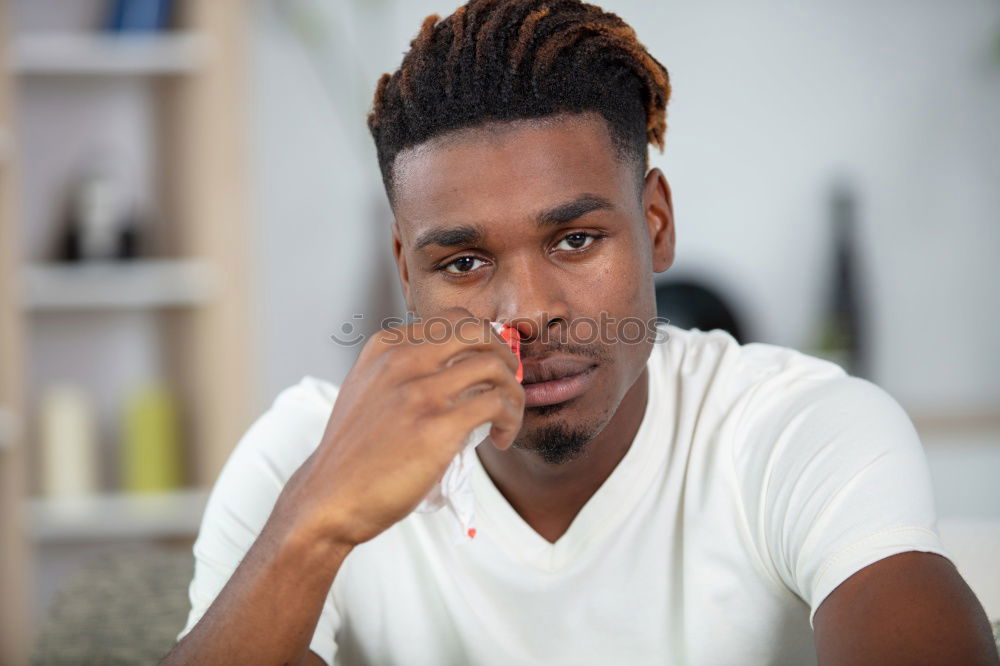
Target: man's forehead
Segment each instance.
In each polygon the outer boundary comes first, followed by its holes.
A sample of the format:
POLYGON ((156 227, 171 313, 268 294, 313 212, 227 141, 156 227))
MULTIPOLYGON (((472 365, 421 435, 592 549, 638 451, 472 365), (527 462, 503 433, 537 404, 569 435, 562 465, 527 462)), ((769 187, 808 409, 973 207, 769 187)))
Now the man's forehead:
POLYGON ((492 142, 501 141, 513 134, 524 131, 551 129, 566 129, 578 127, 589 127, 593 125, 601 125, 603 120, 598 114, 592 113, 571 114, 563 113, 534 118, 488 121, 478 125, 460 128, 439 134, 421 143, 403 150, 397 155, 397 165, 402 157, 417 155, 432 150, 446 148, 469 142, 492 142))
POLYGON ((606 124, 600 116, 587 114, 491 124, 487 127, 465 129, 442 136, 400 153, 395 164, 394 195, 397 220, 404 226, 508 216, 513 213, 531 214, 584 193, 594 194, 615 201, 629 191, 629 170, 618 160, 606 124))

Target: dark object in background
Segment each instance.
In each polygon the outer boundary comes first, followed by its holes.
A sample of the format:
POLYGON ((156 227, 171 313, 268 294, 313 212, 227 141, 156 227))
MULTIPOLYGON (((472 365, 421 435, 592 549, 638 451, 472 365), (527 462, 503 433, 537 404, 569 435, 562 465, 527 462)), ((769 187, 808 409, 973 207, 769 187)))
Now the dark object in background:
POLYGON ((165 30, 169 27, 173 8, 173 0, 111 0, 108 13, 107 30, 114 32, 152 32, 165 30))
POLYGON ((845 182, 835 184, 830 201, 831 209, 832 239, 831 277, 828 289, 827 304, 820 326, 818 346, 819 351, 833 355, 841 354, 843 367, 849 374, 860 377, 868 377, 867 337, 865 329, 862 280, 859 271, 858 253, 855 238, 857 223, 857 203, 855 193, 845 182))
MULTIPOLYGON (((139 257, 139 237, 137 225, 130 222, 119 231, 116 245, 116 249, 113 259, 122 260, 133 260, 139 257)), ((74 226, 69 226, 64 234, 57 258, 59 261, 72 262, 78 262, 88 260, 83 254, 82 244, 79 229, 74 226)))
POLYGON ((684 329, 696 328, 703 331, 718 329, 726 330, 741 344, 745 343, 745 330, 734 311, 723 296, 709 286, 694 280, 679 280, 659 283, 656 287, 656 303, 658 317, 668 320, 671 325, 684 329))
POLYGON ((60 240, 58 259, 71 262, 134 259, 139 255, 139 219, 134 204, 129 203, 120 183, 102 169, 92 168, 81 176, 71 192, 66 213, 64 232, 60 240))

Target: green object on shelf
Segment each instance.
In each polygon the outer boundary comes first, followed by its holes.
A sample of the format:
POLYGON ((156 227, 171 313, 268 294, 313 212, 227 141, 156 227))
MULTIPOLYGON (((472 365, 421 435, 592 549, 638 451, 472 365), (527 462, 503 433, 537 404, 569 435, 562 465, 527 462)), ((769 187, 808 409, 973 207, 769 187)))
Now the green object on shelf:
POLYGON ((182 465, 178 426, 177 412, 173 398, 168 390, 159 386, 152 386, 139 390, 126 404, 123 422, 121 460, 122 488, 130 492, 151 492, 179 488, 182 484, 182 465))

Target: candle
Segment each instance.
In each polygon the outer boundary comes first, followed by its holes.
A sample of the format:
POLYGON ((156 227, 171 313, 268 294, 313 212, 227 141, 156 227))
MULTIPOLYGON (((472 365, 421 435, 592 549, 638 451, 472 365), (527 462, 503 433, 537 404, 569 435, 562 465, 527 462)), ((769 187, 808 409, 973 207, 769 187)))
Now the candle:
POLYGON ((54 498, 70 498, 96 493, 98 489, 98 455, 96 427, 93 407, 88 395, 80 388, 70 384, 61 383, 50 386, 42 396, 40 413, 41 461, 41 484, 43 495, 54 498))

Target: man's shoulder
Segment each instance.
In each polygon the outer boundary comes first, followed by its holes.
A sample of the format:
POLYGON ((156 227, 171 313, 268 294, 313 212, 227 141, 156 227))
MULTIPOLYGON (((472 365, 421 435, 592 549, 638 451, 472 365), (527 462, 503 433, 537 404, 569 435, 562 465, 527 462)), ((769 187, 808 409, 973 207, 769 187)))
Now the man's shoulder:
POLYGON ((849 376, 842 367, 832 362, 786 346, 760 342, 739 343, 730 332, 718 328, 705 331, 696 328, 684 329, 667 324, 659 326, 658 361, 691 381, 703 376, 716 393, 723 387, 730 393, 739 393, 764 383, 784 383, 787 389, 797 385, 849 376))
POLYGON ((689 416, 683 420, 702 434, 717 433, 738 459, 740 455, 767 456, 766 442, 777 443, 775 438, 756 441, 752 433, 766 431, 776 438, 784 425, 801 418, 806 412, 857 414, 886 406, 877 399, 881 390, 867 380, 849 375, 842 367, 830 361, 784 346, 759 342, 741 343, 725 330, 682 329, 668 326, 664 329, 668 339, 658 346, 652 361, 660 397, 674 414, 689 416))
POLYGON ((286 448, 290 441, 303 440, 313 448, 318 445, 318 438, 324 430, 338 393, 338 387, 329 381, 307 374, 294 384, 288 386, 279 392, 268 409, 259 417, 246 434, 245 439, 250 439, 257 447, 270 448, 277 446, 286 448))
POLYGON ((278 409, 282 410, 299 408, 330 411, 335 401, 339 391, 339 387, 330 381, 311 375, 305 375, 296 383, 288 386, 277 394, 270 409, 278 409))
POLYGON ((305 375, 297 382, 286 387, 278 393, 268 408, 256 418, 239 441, 227 465, 242 469, 247 465, 262 465, 266 468, 279 471, 280 480, 285 481, 319 444, 337 395, 338 387, 329 381, 313 376, 305 375))

